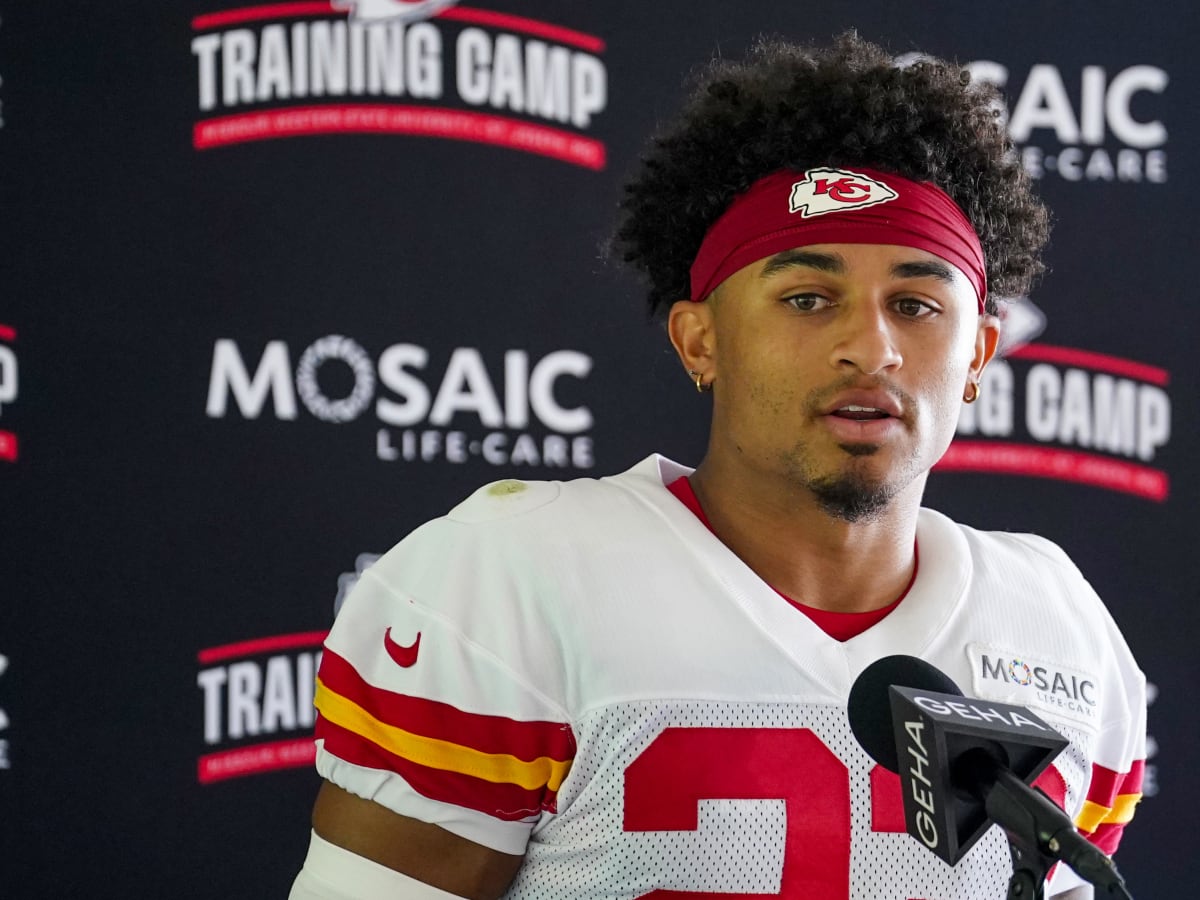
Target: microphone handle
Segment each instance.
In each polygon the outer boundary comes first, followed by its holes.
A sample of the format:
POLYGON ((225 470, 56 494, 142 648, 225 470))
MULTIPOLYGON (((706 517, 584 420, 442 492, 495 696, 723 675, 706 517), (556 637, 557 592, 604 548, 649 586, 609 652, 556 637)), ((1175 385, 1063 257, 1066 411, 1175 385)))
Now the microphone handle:
POLYGON ((1098 848, 1078 833, 1069 817, 1039 789, 1031 788, 1010 771, 997 765, 993 773, 995 780, 991 787, 986 789, 985 806, 989 817, 1023 844, 1035 846, 1044 856, 1065 862, 1083 879, 1097 888, 1099 895, 1133 900, 1111 859, 1098 848))

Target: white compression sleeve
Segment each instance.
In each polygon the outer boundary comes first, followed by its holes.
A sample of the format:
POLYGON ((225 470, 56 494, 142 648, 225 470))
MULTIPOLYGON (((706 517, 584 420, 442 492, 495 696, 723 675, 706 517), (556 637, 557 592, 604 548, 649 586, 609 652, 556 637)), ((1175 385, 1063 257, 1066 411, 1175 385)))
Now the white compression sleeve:
POLYGON ((463 900, 457 896, 426 884, 324 840, 313 831, 307 856, 301 871, 294 882, 288 900, 463 900))

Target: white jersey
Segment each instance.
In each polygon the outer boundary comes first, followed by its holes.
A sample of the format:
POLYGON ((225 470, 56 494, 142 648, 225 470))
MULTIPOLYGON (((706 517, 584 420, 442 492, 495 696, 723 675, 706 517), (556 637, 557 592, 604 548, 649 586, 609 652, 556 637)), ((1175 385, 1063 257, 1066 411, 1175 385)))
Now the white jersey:
MULTIPOLYGON (((1005 896, 1011 868, 1005 837, 994 827, 952 868, 905 833, 898 779, 873 763, 851 735, 844 704, 856 676, 876 658, 898 653, 921 657, 951 676, 968 695, 1030 707, 1071 740, 1040 782, 1110 853, 1137 800, 1144 747, 1144 679, 1097 595, 1057 546, 1035 536, 979 532, 922 509, 918 524, 919 567, 908 596, 886 618, 844 643, 830 637, 759 578, 664 486, 691 470, 653 456, 621 476, 558 483, 505 481, 481 489, 448 514, 419 528, 366 571, 348 598, 328 638, 318 680, 318 769, 324 777, 353 793, 502 852, 526 856, 507 897, 532 900, 765 895, 807 900, 970 900, 1005 896)), ((1060 865, 1051 892, 1078 882, 1060 865)))

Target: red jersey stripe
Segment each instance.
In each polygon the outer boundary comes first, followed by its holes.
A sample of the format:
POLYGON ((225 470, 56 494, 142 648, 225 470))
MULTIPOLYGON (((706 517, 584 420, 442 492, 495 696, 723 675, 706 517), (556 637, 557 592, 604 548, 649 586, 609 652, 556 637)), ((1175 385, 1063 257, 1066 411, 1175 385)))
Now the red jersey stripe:
POLYGON ((1103 806, 1111 807, 1115 798, 1120 794, 1141 794, 1145 763, 1144 760, 1135 760, 1127 773, 1121 773, 1093 763, 1091 781, 1086 799, 1103 806))
POLYGON ((523 760, 531 760, 546 757, 566 761, 574 757, 576 746, 574 736, 567 724, 558 722, 524 721, 498 716, 466 712, 446 703, 402 694, 375 687, 366 682, 350 663, 327 648, 323 654, 318 676, 331 690, 361 707, 381 722, 426 737, 453 743, 485 753, 509 754, 523 760))
POLYGON ((528 790, 510 783, 497 783, 456 772, 426 767, 389 752, 357 734, 338 726, 319 716, 316 725, 316 737, 324 740, 327 751, 351 764, 398 774, 418 793, 432 800, 475 810, 505 821, 520 821, 545 810, 553 812, 556 808, 556 792, 545 788, 528 790))
POLYGON ((1086 799, 1103 806, 1110 806, 1118 791, 1119 786, 1124 776, 1120 773, 1097 764, 1093 764, 1090 782, 1086 799))
POLYGON ((1065 809, 1068 786, 1066 780, 1054 765, 1050 765, 1033 781, 1033 786, 1041 789, 1061 808, 1065 809))
POLYGON ((1100 826, 1095 832, 1087 836, 1089 840, 1106 854, 1112 856, 1118 848, 1124 829, 1124 825, 1116 824, 1106 824, 1100 826))

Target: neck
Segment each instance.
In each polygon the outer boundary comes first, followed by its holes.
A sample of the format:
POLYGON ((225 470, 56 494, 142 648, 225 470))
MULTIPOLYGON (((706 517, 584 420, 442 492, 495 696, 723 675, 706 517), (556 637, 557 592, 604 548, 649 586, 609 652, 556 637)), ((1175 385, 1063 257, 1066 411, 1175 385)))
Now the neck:
POLYGON ((919 478, 898 494, 879 514, 851 523, 824 510, 808 488, 772 477, 763 477, 745 467, 724 467, 710 455, 704 459, 689 480, 716 535, 766 583, 796 601, 820 609, 841 612, 865 612, 889 605, 904 591, 913 576, 916 524, 925 478, 919 478))

